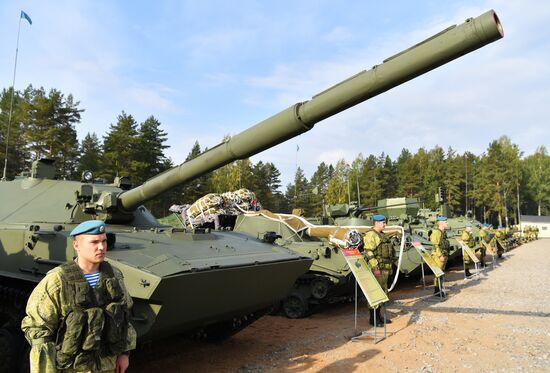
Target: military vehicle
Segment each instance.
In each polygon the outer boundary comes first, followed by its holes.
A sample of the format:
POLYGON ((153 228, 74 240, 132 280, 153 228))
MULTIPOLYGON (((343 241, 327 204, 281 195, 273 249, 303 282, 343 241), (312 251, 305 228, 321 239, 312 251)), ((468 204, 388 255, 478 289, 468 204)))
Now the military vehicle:
MULTIPOLYGON (((386 214, 390 222, 403 225, 412 237, 421 242, 425 248, 430 249, 432 245, 429 239, 432 230, 436 225, 436 220, 437 216, 443 215, 448 217, 448 228, 446 232, 450 245, 449 257, 448 262, 462 260, 462 250, 460 244, 456 241, 461 235, 467 224, 471 224, 473 233, 475 237, 479 237, 479 228, 481 224, 471 216, 451 216, 449 209, 444 201, 437 199, 440 206, 437 211, 425 208, 420 208, 420 202, 414 198, 391 198, 378 201, 378 209, 379 213, 386 214)), ((408 250, 402 262, 402 271, 407 275, 419 273, 420 267, 420 257, 415 250, 408 250)))
MULTIPOLYGON (((421 242, 426 249, 430 250, 432 246, 429 237, 434 226, 438 215, 450 215, 444 203, 437 212, 436 211, 420 207, 420 201, 415 198, 398 197, 378 200, 377 206, 370 207, 360 206, 354 203, 348 204, 326 205, 324 209, 327 222, 341 226, 348 225, 371 225, 370 215, 377 213, 385 215, 389 225, 404 226, 406 241, 401 262, 396 264, 400 272, 406 276, 418 275, 421 271, 420 267, 422 263, 421 257, 411 244, 412 240, 421 242)), ((447 233, 451 246, 449 260, 455 260, 461 257, 461 249, 456 239, 460 237, 466 224, 472 224, 474 233, 477 237, 480 223, 471 217, 462 216, 460 217, 449 217, 449 229, 447 233)), ((400 242, 396 241, 395 246, 396 254, 399 247, 400 242)), ((312 221, 322 220, 324 219, 312 219, 312 221)))
MULTIPOLYGON (((308 272, 300 276, 291 291, 280 303, 275 305, 275 309, 281 310, 283 314, 289 318, 300 318, 305 316, 318 306, 324 304, 329 304, 352 299, 354 295, 355 281, 352 273, 343 255, 340 254, 340 248, 330 242, 329 237, 339 230, 355 230, 363 233, 370 230, 370 226, 353 226, 315 225, 301 217, 290 214, 276 214, 266 210, 257 212, 238 215, 233 230, 257 237, 271 237, 272 241, 295 252, 313 258, 313 263, 308 272)), ((397 237, 400 231, 388 228, 387 233, 397 237)))
POLYGON ((117 178, 113 184, 95 184, 92 173, 85 172, 81 181, 57 180, 50 160, 35 162, 30 175, 0 183, 0 241, 1 317, 0 342, 2 349, 0 367, 15 370, 14 362, 21 358, 18 330, 23 308, 30 291, 49 269, 72 259, 73 253, 69 231, 81 222, 90 219, 105 220, 110 228, 107 260, 123 272, 127 286, 134 301, 132 320, 141 341, 199 330, 210 336, 228 336, 246 326, 275 301, 285 296, 297 277, 309 268, 312 259, 301 257, 285 248, 259 242, 242 233, 202 230, 186 231, 160 225, 143 204, 164 192, 239 159, 244 159, 310 130, 318 122, 503 37, 502 27, 496 13, 491 10, 458 26, 454 26, 386 60, 372 69, 358 74, 314 96, 308 101, 298 103, 211 148, 197 157, 156 176, 132 189, 125 178, 117 178))

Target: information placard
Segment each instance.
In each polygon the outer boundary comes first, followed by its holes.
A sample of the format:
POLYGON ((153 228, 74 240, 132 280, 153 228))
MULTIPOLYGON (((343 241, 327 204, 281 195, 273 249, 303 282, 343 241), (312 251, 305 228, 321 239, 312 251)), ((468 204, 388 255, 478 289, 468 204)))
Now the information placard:
POLYGON ((352 249, 340 249, 345 259, 365 296, 370 306, 374 308, 385 302, 389 301, 389 299, 375 277, 363 256, 356 248, 352 249))
POLYGON ((412 244, 422 258, 425 263, 427 264, 434 274, 438 278, 444 275, 444 273, 432 257, 430 252, 424 248, 424 246, 418 241, 412 241, 412 244))

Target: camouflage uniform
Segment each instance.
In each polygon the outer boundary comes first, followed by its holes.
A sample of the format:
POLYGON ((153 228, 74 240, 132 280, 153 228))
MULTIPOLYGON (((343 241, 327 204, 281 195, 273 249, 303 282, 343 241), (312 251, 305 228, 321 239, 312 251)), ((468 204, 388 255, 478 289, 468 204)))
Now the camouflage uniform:
POLYGON ((379 270, 381 274, 377 279, 380 285, 384 290, 387 295, 388 293, 388 280, 392 270, 393 256, 393 248, 387 236, 383 233, 379 233, 373 230, 366 233, 364 237, 364 253, 366 261, 368 262, 373 271, 379 270))
POLYGON ((499 258, 502 257, 503 254, 506 248, 504 240, 505 238, 505 233, 503 229, 502 228, 498 228, 495 233, 495 242, 497 250, 497 254, 499 258))
MULTIPOLYGON (((483 267, 485 267, 485 257, 487 254, 485 245, 481 244, 480 249, 481 258, 480 259, 482 268, 483 267)), ((488 242, 488 235, 486 229, 482 227, 479 232, 479 236, 480 240, 484 242, 488 242)))
MULTIPOLYGON (((461 236, 461 240, 470 248, 475 252, 479 252, 479 248, 476 249, 475 239, 474 238, 473 234, 466 231, 463 231, 462 235, 461 236)), ((468 265, 472 263, 472 259, 470 257, 466 252, 464 256, 463 254, 463 259, 467 269, 468 265)))
MULTIPOLYGON (((441 231, 440 229, 434 228, 431 233, 430 238, 433 246, 432 253, 432 257, 439 267, 444 271, 449 253, 450 244, 447 238, 445 231, 441 231), (446 258, 442 262, 440 258, 442 256, 446 258)), ((434 276, 434 285, 437 290, 439 283, 438 278, 434 276)))
POLYGON ((136 333, 129 321, 132 300, 124 285, 122 273, 104 261, 100 266, 100 278, 95 288, 90 286, 76 263, 67 263, 50 271, 34 289, 28 301, 26 311, 27 315, 22 322, 22 329, 31 346, 30 359, 31 373, 78 372, 114 372, 118 355, 134 349, 136 342, 136 333))
MULTIPOLYGON (((388 237, 382 232, 378 232, 375 230, 371 230, 366 233, 363 238, 364 246, 364 255, 366 260, 373 271, 380 271, 380 276, 375 278, 386 294, 388 294, 388 279, 392 272, 393 254, 393 247, 390 242, 388 237)), ((383 316, 380 311, 380 307, 375 310, 370 309, 370 324, 374 326, 374 315, 376 312, 377 326, 382 326, 384 322, 391 323, 391 321, 387 315, 383 316)))

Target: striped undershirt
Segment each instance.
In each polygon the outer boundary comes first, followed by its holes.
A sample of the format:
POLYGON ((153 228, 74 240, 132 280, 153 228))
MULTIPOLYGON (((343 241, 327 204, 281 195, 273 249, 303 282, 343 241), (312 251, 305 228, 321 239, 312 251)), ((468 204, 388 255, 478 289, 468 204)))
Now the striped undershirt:
POLYGON ((85 274, 84 275, 84 276, 92 288, 95 288, 100 276, 100 272, 95 272, 97 273, 85 274))

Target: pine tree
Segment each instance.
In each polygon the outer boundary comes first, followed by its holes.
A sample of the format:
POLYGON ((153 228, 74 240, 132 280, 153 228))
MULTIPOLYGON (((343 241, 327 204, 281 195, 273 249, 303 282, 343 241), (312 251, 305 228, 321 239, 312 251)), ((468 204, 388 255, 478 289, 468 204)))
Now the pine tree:
POLYGON ((534 203, 535 208, 533 210, 538 216, 550 214, 550 157, 545 146, 539 146, 535 153, 527 157, 523 162, 523 168, 527 178, 525 185, 525 187, 527 194, 534 203))
POLYGON ((288 184, 287 189, 285 194, 288 201, 290 201, 290 205, 293 209, 296 208, 300 208, 305 210, 307 215, 311 215, 312 211, 312 206, 310 201, 311 191, 310 185, 304 174, 303 170, 299 166, 296 171, 294 180, 294 184, 288 184))
POLYGON ((12 92, 12 88, 4 89, 0 94, 0 140, 0 159, 3 168, 5 157, 6 141, 8 141, 8 160, 6 172, 6 176, 9 180, 17 174, 30 166, 30 155, 27 148, 27 143, 23 136, 25 128, 24 123, 28 122, 31 111, 29 109, 30 103, 23 97, 19 91, 14 92, 13 105, 13 109, 9 131, 9 142, 8 139, 8 130, 10 106, 12 92))
POLYGON ((381 182, 382 193, 381 198, 391 198, 397 195, 397 178, 395 165, 389 156, 384 156, 384 153, 382 153, 378 160, 378 168, 380 171, 379 175, 381 182))
POLYGON ((167 159, 163 151, 170 147, 165 144, 167 140, 167 134, 160 127, 161 123, 153 116, 151 116, 140 124, 137 135, 137 146, 140 150, 136 154, 136 160, 140 166, 136 173, 136 183, 141 183, 150 178, 164 171, 167 163, 167 159))
MULTIPOLYGON (((137 127, 137 123, 132 115, 127 114, 123 111, 117 118, 117 122, 114 126, 111 123, 109 131, 104 138, 103 151, 104 149, 103 159, 104 169, 101 175, 109 180, 113 180, 115 176, 139 177, 136 172, 144 168, 144 164, 138 160, 139 142, 137 127)), ((131 180, 134 185, 136 180, 131 180)))
POLYGON ((102 151, 102 147, 96 134, 94 133, 87 133, 87 134, 81 143, 79 150, 80 156, 78 164, 78 173, 80 174, 86 170, 92 171, 94 175, 100 170, 102 169, 101 161, 103 156, 102 151))
POLYGON ((348 203, 349 197, 349 181, 348 177, 350 168, 344 159, 340 159, 337 163, 328 184, 327 191, 326 200, 327 204, 331 204, 348 203))
MULTIPOLYGON (((181 203, 190 204, 194 203, 198 199, 211 192, 210 187, 211 183, 210 176, 207 174, 194 179, 189 181, 181 187, 182 193, 181 203)), ((197 157, 202 153, 200 145, 198 141, 196 141, 193 146, 191 150, 184 161, 187 162, 197 157)))
POLYGON ((24 92, 25 99, 29 104, 27 108, 30 114, 25 124, 23 135, 28 147, 32 159, 39 159, 45 157, 54 159, 58 173, 58 177, 64 177, 71 178, 76 173, 78 153, 78 144, 76 131, 74 125, 80 122, 80 113, 84 110, 78 108, 79 102, 75 102, 72 95, 65 96, 59 91, 53 88, 47 95, 44 88, 35 89, 30 85, 24 92))
POLYGON ((446 194, 446 203, 450 208, 453 215, 457 215, 466 213, 461 209, 462 199, 462 193, 461 186, 464 180, 464 176, 463 157, 456 157, 456 153, 450 146, 447 151, 446 158, 444 162, 443 175, 443 182, 442 186, 445 188, 446 194))
POLYGON ((325 162, 321 162, 318 166, 316 170, 311 178, 310 182, 310 186, 312 190, 311 201, 311 211, 310 216, 321 216, 323 212, 323 205, 325 202, 329 179, 330 179, 330 167, 325 162))
POLYGON ((410 152, 410 151, 404 148, 401 152, 396 162, 397 187, 397 191, 400 196, 409 197, 416 197, 420 188, 420 171, 416 160, 410 152))

